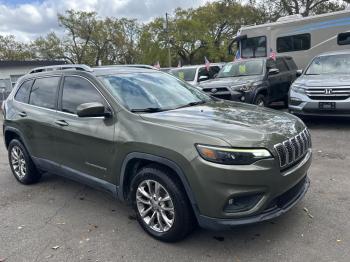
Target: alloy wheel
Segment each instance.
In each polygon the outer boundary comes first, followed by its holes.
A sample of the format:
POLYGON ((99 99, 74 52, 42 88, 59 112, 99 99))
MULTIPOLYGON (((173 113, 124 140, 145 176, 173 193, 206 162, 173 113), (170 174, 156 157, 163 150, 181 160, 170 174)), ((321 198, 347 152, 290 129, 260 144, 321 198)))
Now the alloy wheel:
POLYGON ((158 182, 153 180, 143 180, 139 185, 136 192, 136 202, 138 211, 143 221, 152 229, 157 232, 162 233, 167 232, 171 228, 174 223, 175 216, 175 212, 173 202, 170 195, 166 189, 158 182))
POLYGON ((27 167, 23 152, 22 151, 20 147, 16 146, 14 146, 11 150, 11 164, 13 168, 14 172, 19 179, 23 179, 26 175, 27 171, 27 167))

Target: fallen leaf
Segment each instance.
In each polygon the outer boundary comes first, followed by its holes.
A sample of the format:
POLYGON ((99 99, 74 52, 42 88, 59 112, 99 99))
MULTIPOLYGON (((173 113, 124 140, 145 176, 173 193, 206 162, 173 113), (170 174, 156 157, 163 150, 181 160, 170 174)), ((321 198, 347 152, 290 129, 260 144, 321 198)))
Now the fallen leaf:
POLYGON ((19 230, 23 229, 25 226, 26 225, 22 225, 18 227, 19 230))
POLYGON ((307 214, 310 218, 313 218, 313 216, 305 206, 303 209, 307 214))
POLYGON ((56 250, 61 247, 59 246, 55 246, 51 248, 54 250, 56 250))

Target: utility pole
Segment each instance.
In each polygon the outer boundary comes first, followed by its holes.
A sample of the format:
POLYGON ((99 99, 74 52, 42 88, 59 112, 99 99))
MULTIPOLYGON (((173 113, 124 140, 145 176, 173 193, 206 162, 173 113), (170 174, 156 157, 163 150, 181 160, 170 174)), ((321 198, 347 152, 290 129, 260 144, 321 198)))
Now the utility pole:
POLYGON ((169 29, 169 25, 168 18, 169 14, 167 12, 166 15, 166 26, 167 40, 168 56, 168 67, 171 67, 171 57, 170 42, 169 29))

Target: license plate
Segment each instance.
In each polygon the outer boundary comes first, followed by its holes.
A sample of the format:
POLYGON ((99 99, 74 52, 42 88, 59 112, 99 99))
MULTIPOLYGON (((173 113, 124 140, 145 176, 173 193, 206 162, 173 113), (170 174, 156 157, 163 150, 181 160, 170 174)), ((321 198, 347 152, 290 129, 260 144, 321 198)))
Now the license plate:
POLYGON ((324 110, 335 110, 336 108, 336 103, 334 102, 319 102, 319 109, 324 110))

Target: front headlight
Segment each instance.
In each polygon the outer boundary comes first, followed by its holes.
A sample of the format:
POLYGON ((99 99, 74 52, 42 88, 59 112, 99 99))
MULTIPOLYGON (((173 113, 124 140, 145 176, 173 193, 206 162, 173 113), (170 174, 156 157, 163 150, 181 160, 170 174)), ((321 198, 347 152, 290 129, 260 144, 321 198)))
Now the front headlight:
POLYGON ((305 89, 302 85, 298 84, 293 84, 291 87, 292 91, 297 93, 304 94, 305 94, 305 89))
POLYGON ((271 158, 272 156, 270 152, 266 149, 253 149, 237 148, 221 147, 202 145, 197 144, 196 146, 197 150, 202 158, 208 161, 221 164, 230 165, 248 165, 262 159, 271 158))
POLYGON ((245 92, 249 92, 251 91, 256 87, 263 84, 263 82, 262 81, 258 81, 256 82, 250 82, 240 87, 239 90, 245 92))

